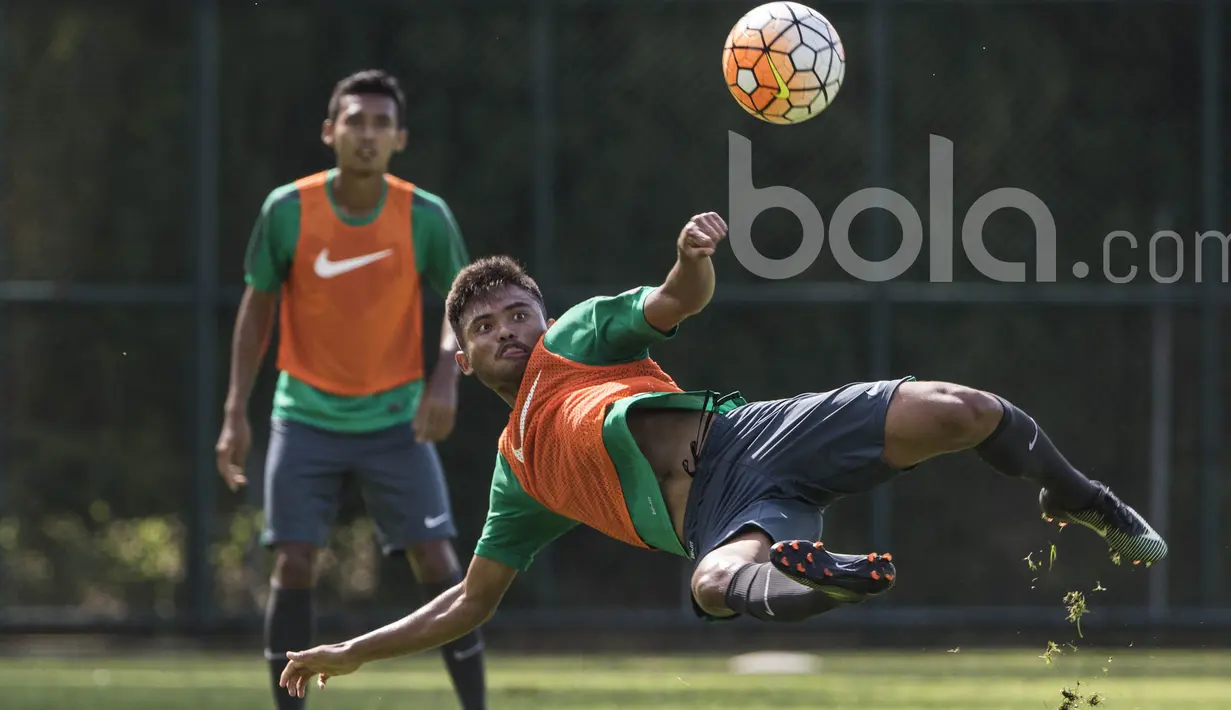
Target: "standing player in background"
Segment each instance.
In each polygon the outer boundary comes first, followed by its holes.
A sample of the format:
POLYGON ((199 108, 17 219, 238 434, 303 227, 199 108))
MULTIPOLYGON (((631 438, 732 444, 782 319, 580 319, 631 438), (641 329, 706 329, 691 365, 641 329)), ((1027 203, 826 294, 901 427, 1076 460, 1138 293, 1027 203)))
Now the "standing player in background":
MULTIPOLYGON (((326 545, 346 474, 356 475, 385 554, 404 553, 430 600, 461 581, 460 565, 451 541, 456 535, 441 463, 433 444, 448 437, 454 424, 459 370, 453 353, 459 349, 447 319, 441 324, 436 365, 424 381, 421 289, 424 284, 444 296, 469 258, 460 231, 445 200, 387 173, 389 160, 406 145, 404 95, 395 78, 374 69, 355 74, 338 82, 329 103, 321 139, 337 153, 336 167, 277 188, 266 198, 251 236, 245 261, 246 288, 235 325, 229 388, 216 456, 220 473, 232 491, 245 484, 244 465, 251 438, 246 406, 267 347, 281 294, 279 368, 266 466, 264 543, 275 551, 266 621, 266 654, 279 710, 300 710, 305 700, 277 691, 287 652, 311 646, 314 623, 312 604, 316 552, 326 545)), ((442 652, 463 710, 480 710, 486 704, 482 638, 477 628, 443 645, 442 652)))

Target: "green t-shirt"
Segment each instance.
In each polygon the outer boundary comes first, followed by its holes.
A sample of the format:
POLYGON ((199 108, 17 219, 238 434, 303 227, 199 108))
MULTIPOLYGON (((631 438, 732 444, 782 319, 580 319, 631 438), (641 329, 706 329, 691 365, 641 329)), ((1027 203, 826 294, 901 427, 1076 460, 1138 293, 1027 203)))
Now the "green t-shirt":
MULTIPOLYGON (((271 416, 293 420, 328 430, 351 433, 373 431, 409 422, 413 419, 423 387, 423 380, 417 380, 383 392, 361 397, 342 396, 324 392, 283 372, 279 374, 271 416)), ((277 292, 290 272, 300 231, 300 202, 297 187, 292 183, 274 189, 264 202, 250 237, 245 258, 246 283, 260 292, 277 292)), ((433 291, 445 298, 456 275, 469 261, 468 253, 456 220, 444 199, 416 186, 411 207, 411 230, 416 264, 422 278, 433 291)), ((340 212, 333 200, 332 184, 338 172, 335 168, 328 173, 326 192, 338 218, 351 226, 361 226, 376 220, 384 206, 388 191, 387 185, 378 205, 367 215, 356 217, 340 212)))
MULTIPOLYGON (((676 408, 700 411, 711 408, 722 414, 746 402, 735 393, 715 399, 709 390, 678 393, 645 392, 616 401, 606 416, 603 425, 603 443, 617 471, 628 511, 640 538, 653 548, 684 557, 691 557, 676 535, 655 474, 628 429, 627 414, 632 407, 676 408)), ((619 364, 649 358, 649 346, 675 336, 678 326, 668 333, 658 331, 644 318, 644 302, 655 287, 642 286, 612 297, 595 297, 574 306, 561 316, 544 335, 543 346, 551 353, 579 363, 595 366, 619 364)), ((579 523, 549 509, 525 491, 502 454, 498 453, 490 493, 489 512, 474 554, 523 571, 529 568, 536 553, 579 523)))

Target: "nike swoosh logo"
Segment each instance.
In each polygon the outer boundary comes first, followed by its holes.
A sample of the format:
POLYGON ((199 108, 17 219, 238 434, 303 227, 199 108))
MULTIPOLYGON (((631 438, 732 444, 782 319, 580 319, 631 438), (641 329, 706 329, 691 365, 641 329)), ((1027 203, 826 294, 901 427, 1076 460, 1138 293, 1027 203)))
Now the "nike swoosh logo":
POLYGON ((519 462, 524 463, 523 451, 524 445, 524 431, 528 410, 542 372, 540 370, 537 374, 524 403, 520 413, 519 432, 518 441, 520 446, 513 449, 514 456, 519 462))
POLYGON ((1028 446, 1028 450, 1032 451, 1037 441, 1038 437, 1039 429, 1037 423, 1032 420, 1032 422, 1034 425, 1034 433, 1033 437, 1028 446))
POLYGON ((777 92, 774 97, 780 99, 785 99, 789 97, 790 91, 778 70, 770 54, 767 53, 764 55, 779 88, 777 92))
POLYGON ((772 575, 767 574, 763 595, 764 604, 766 612, 771 616, 776 616, 769 605, 768 600, 770 597, 770 578, 772 575))
POLYGON ((394 250, 388 249, 378 252, 335 261, 331 261, 328 256, 328 248, 321 251, 314 263, 314 271, 319 277, 327 279, 356 270, 392 255, 394 250))
POLYGON ((453 651, 452 655, 455 660, 460 661, 464 660, 473 656, 484 650, 484 643, 481 641, 468 649, 457 651, 453 651))
POLYGON ((450 515, 447 513, 434 517, 424 517, 424 525, 429 528, 434 528, 440 526, 448 520, 450 515))

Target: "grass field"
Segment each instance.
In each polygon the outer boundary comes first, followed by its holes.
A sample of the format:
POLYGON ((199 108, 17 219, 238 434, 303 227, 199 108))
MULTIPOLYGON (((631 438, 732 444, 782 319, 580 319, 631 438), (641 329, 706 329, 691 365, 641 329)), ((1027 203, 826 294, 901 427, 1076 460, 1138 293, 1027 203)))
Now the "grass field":
MULTIPOLYGON (((838 652, 817 654, 818 669, 799 675, 738 675, 730 672, 728 656, 489 656, 490 707, 495 710, 658 708, 665 710, 728 709, 923 710, 1040 710, 1061 707, 1063 688, 1080 686, 1080 693, 1102 695, 1097 707, 1112 710, 1222 710, 1231 699, 1231 653, 1072 649, 1048 664, 1031 650, 997 651, 973 649, 925 652, 838 652)), ((63 660, 6 658, 0 664, 0 705, 7 710, 105 710, 178 709, 271 710, 272 704, 259 657, 169 655, 156 658, 63 660)), ((309 694, 312 710, 374 710, 399 709, 450 710, 456 706, 439 658, 429 655, 373 665, 352 676, 335 679, 326 691, 309 694)))

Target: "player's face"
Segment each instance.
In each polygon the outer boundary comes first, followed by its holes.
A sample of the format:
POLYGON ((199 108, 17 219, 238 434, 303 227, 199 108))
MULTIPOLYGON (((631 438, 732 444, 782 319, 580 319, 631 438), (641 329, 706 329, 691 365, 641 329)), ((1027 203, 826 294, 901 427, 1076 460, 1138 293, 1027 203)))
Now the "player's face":
POLYGON ((515 394, 526 368, 530 353, 550 324, 546 319, 536 300, 524 290, 516 287, 509 287, 493 292, 487 299, 471 304, 461 320, 464 348, 458 359, 463 373, 476 375, 482 383, 499 393, 511 390, 515 394))
POLYGON ((387 169, 392 155, 406 147, 406 131, 398 128, 397 104, 392 98, 378 95, 345 95, 340 98, 338 113, 335 120, 325 122, 322 137, 325 143, 333 148, 337 156, 338 168, 359 174, 383 174, 387 169))

